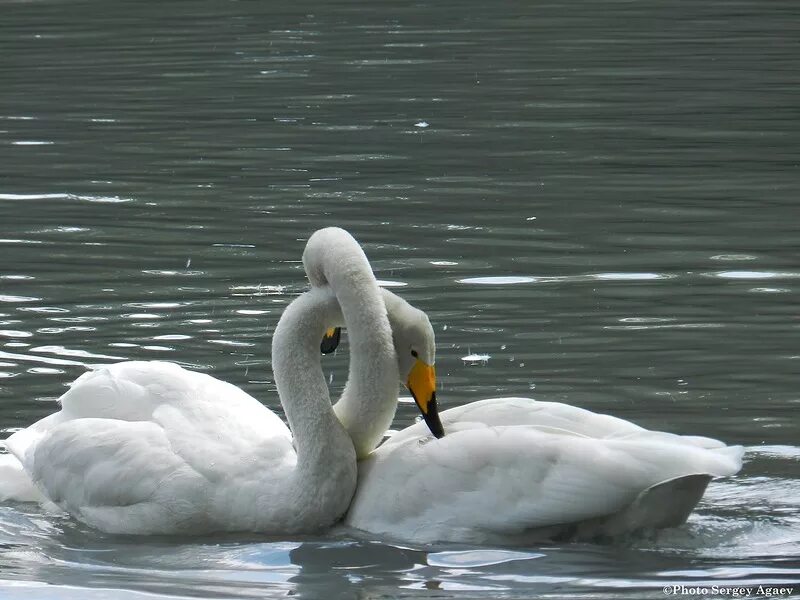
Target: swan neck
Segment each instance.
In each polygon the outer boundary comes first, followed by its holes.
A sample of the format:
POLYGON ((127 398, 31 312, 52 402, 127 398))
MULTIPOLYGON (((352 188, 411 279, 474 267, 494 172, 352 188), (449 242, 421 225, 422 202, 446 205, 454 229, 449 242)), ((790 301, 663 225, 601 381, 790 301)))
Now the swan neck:
POLYGON ((355 455, 350 438, 334 414, 321 365, 319 342, 336 308, 336 300, 328 290, 313 290, 298 297, 285 310, 273 334, 272 357, 273 371, 278 391, 294 440, 297 453, 298 488, 306 491, 304 495, 320 496, 328 486, 350 487, 349 495, 355 490, 355 455))
POLYGON ((303 256, 303 261, 312 285, 330 285, 338 299, 347 328, 350 347, 350 359, 348 380, 342 396, 335 406, 335 413, 350 435, 359 457, 363 457, 374 449, 391 423, 396 408, 399 374, 390 325, 380 288, 364 252, 351 235, 341 229, 329 228, 315 233, 309 241, 303 256))

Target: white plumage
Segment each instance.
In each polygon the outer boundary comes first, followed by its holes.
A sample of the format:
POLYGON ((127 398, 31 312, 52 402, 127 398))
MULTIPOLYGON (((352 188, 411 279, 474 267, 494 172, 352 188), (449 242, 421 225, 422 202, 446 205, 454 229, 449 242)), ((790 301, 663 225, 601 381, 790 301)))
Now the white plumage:
POLYGON ((172 363, 132 361, 110 365, 81 375, 61 398, 62 410, 11 436, 5 444, 49 499, 81 520, 105 531, 140 533, 252 529, 258 498, 243 492, 261 483, 262 473, 269 472, 279 481, 296 465, 291 433, 281 419, 242 390, 205 374, 188 371, 172 363), (215 507, 221 504, 231 508, 224 514, 215 514, 215 507))
POLYGON ((366 460, 359 462, 359 485, 345 522, 353 527, 397 539, 421 543, 437 541, 516 544, 555 538, 582 539, 629 533, 640 529, 673 526, 683 523, 700 498, 711 477, 731 475, 740 470, 742 450, 711 439, 649 431, 623 420, 559 403, 541 402, 526 398, 492 398, 445 411, 440 415, 447 435, 439 440, 433 439, 422 422, 394 434, 366 460))
POLYGON ((9 474, 8 483, 0 481, 0 493, 7 498, 42 501, 42 497, 94 527, 114 533, 200 533, 216 531, 257 531, 275 534, 319 531, 335 523, 346 511, 356 483, 356 455, 352 440, 332 409, 320 363, 319 344, 327 327, 345 324, 360 341, 352 350, 352 369, 370 374, 353 382, 349 396, 372 399, 396 396, 398 374, 389 323, 376 281, 358 244, 343 230, 318 231, 308 242, 311 249, 344 245, 340 252, 320 252, 315 267, 326 283, 298 297, 285 309, 273 337, 272 364, 278 389, 292 432, 276 415, 242 390, 212 377, 163 362, 127 362, 110 365, 80 376, 60 399, 61 410, 12 435, 5 443, 11 454, 3 457, 0 473, 9 474))
POLYGON ((433 364, 435 356, 433 329, 424 314, 390 292, 379 290, 364 253, 348 233, 331 227, 312 235, 303 258, 310 279, 316 289, 292 303, 282 318, 288 322, 273 340, 273 364, 294 437, 276 415, 233 385, 166 363, 121 362, 81 376, 61 399, 62 410, 13 435, 6 443, 13 455, 0 460, 1 492, 12 498, 42 500, 24 477, 29 474, 44 495, 82 520, 107 531, 149 533, 254 530, 275 533, 320 530, 343 513, 353 492, 356 454, 367 457, 358 464, 358 487, 345 519, 346 525, 393 538, 420 543, 439 541, 515 544, 554 538, 579 539, 684 523, 712 477, 731 475, 740 470, 742 450, 708 438, 649 431, 623 420, 566 405, 523 398, 493 398, 444 411, 441 416, 447 436, 434 440, 423 422, 407 427, 371 453, 396 410, 398 377, 405 380, 418 362, 433 364), (326 411, 319 403, 328 401, 318 360, 318 344, 323 330, 341 321, 337 298, 350 331, 351 353, 350 378, 335 411, 326 411), (316 403, 313 410, 289 399, 306 396, 316 403))
MULTIPOLYGON (((687 519, 713 477, 733 475, 741 469, 742 447, 731 447, 710 438, 649 431, 627 421, 564 404, 521 398, 494 398, 443 411, 441 418, 446 434, 443 439, 434 439, 422 422, 396 433, 359 463, 359 479, 355 497, 345 519, 346 525, 399 540, 423 543, 438 541, 514 544, 550 539, 587 539, 679 525, 687 519)), ((435 362, 434 332, 426 315, 385 289, 382 294, 389 315, 401 378, 407 377, 414 361, 435 362)), ((384 418, 395 413, 397 394, 373 401, 372 414, 384 418)), ((358 333, 350 332, 351 343, 358 343, 358 333)), ((351 377, 369 377, 351 369, 351 377)))

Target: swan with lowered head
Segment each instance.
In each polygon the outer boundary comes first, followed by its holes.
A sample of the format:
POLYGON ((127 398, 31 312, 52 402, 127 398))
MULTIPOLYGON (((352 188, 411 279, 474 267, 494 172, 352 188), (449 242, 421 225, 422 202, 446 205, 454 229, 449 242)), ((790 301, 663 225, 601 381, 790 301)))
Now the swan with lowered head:
POLYGON ((356 459, 352 441, 332 410, 320 364, 319 341, 328 327, 344 322, 360 342, 353 344, 352 369, 371 373, 355 382, 351 390, 369 399, 396 395, 398 372, 387 315, 372 273, 359 247, 358 252, 339 254, 336 261, 324 258, 318 266, 328 285, 299 296, 285 310, 273 336, 273 366, 278 391, 294 437, 278 417, 240 389, 204 374, 189 372, 171 363, 134 361, 111 365, 82 375, 60 399, 62 410, 9 437, 5 444, 46 498, 85 523, 112 533, 198 533, 218 531, 256 531, 270 533, 316 532, 333 524, 346 510, 356 485, 356 459))
MULTIPOLYGON (((741 468, 742 449, 708 438, 649 431, 627 421, 560 403, 538 401, 528 398, 491 398, 447 410, 436 418, 433 330, 425 314, 388 291, 383 290, 402 378, 407 377, 414 397, 439 438, 444 425, 447 436, 433 440, 425 423, 417 423, 393 435, 375 450, 377 425, 394 416, 397 394, 370 405, 372 416, 360 452, 358 488, 344 522, 348 526, 400 540, 420 543, 449 542, 521 544, 548 539, 587 539, 679 525, 686 520, 713 477, 733 475, 741 468)), ((365 414, 355 404, 336 414, 365 414)), ((311 285, 324 284, 309 270, 311 285)), ((350 342, 357 345, 358 332, 350 332, 350 342)))

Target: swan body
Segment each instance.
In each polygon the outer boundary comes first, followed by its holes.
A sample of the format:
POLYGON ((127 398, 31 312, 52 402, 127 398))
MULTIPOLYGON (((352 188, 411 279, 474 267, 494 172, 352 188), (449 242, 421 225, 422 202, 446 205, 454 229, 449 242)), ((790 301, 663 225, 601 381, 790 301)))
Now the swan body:
MULTIPOLYGON (((83 374, 60 399, 62 410, 11 436, 6 445, 52 502, 94 527, 114 533, 176 533, 197 528, 209 530, 276 528, 283 517, 275 515, 275 522, 258 522, 260 498, 239 493, 225 499, 227 491, 266 487, 277 496, 284 487, 259 481, 264 470, 278 482, 288 480, 297 462, 290 431, 276 415, 239 389, 201 373, 190 372, 172 363, 131 361, 111 365, 83 374), (222 519, 215 509, 232 501, 238 503, 228 513, 237 519, 222 519)), ((272 503, 287 504, 278 497, 272 497, 272 503)))
MULTIPOLYGON (((742 447, 729 447, 714 439, 647 430, 627 421, 564 404, 523 398, 493 398, 446 410, 440 415, 446 436, 434 440, 426 423, 418 423, 395 434, 374 450, 393 417, 397 402, 396 391, 375 401, 363 395, 345 397, 336 405, 337 414, 350 431, 360 431, 357 491, 344 522, 351 527, 405 541, 424 543, 437 541, 512 544, 551 539, 588 539, 683 524, 713 478, 735 474, 741 467, 742 447), (360 424, 351 416, 368 414, 358 403, 369 402, 370 419, 360 424)), ((381 290, 393 332, 394 351, 402 381, 423 363, 432 372, 435 359, 434 332, 426 315, 388 290, 381 290)), ((311 254, 303 257, 312 286, 326 283, 308 265, 315 263, 311 254)), ((433 394, 435 379, 426 391, 410 389, 427 418, 419 393, 433 394)), ((364 374, 351 368, 349 383, 364 374)), ((358 344, 358 334, 350 331, 350 342, 358 344)))
POLYGON ((323 257, 316 265, 326 284, 300 296, 286 308, 273 336, 273 371, 291 430, 271 411, 240 389, 207 375, 188 371, 172 363, 132 361, 110 365, 80 376, 60 399, 61 410, 12 435, 5 444, 11 454, 1 457, 0 472, 10 474, 9 485, 1 485, 5 496, 20 500, 48 500, 84 522, 111 533, 200 533, 216 531, 257 531, 275 534, 313 532, 329 527, 345 513, 356 485, 356 456, 352 440, 333 412, 320 364, 319 342, 328 326, 346 324, 361 342, 352 346, 352 370, 370 374, 354 380, 349 392, 367 398, 381 398, 397 394, 398 370, 386 311, 376 282, 359 246, 353 242, 357 252, 340 252, 335 261, 323 257), (26 474, 35 487, 24 483, 26 474))
POLYGON ((437 423, 432 365, 435 361, 434 334, 426 315, 389 291, 379 290, 363 251, 347 232, 330 227, 311 236, 303 257, 313 292, 297 309, 291 335, 274 337, 273 364, 282 399, 304 384, 307 374, 312 375, 315 399, 326 397, 318 364, 319 339, 324 328, 343 321, 350 328, 351 360, 347 386, 324 429, 331 443, 315 443, 314 415, 328 413, 286 409, 295 438, 276 415, 234 386, 163 363, 124 363, 83 375, 63 397, 61 411, 10 437, 6 445, 21 464, 0 461, 0 473, 20 495, 26 489, 24 475, 33 475, 39 489, 27 491, 33 500, 43 494, 85 521, 107 530, 139 533, 183 531, 254 530, 277 533, 317 530, 330 524, 346 510, 358 455, 358 487, 344 521, 348 526, 396 539, 421 543, 440 541, 511 544, 548 539, 582 539, 683 523, 713 477, 735 474, 741 466, 742 450, 711 439, 649 431, 623 420, 566 405, 523 398, 492 398, 445 411, 440 415, 448 436, 435 440, 423 422, 395 434, 375 450, 396 413, 398 378, 407 383, 429 422, 437 423), (331 464, 338 470, 291 478, 304 466, 331 464), (302 352, 287 351, 294 336, 310 335, 302 352), (353 442, 340 446, 340 421, 353 442), (329 307, 324 317, 303 303, 329 307), (415 392, 412 383, 421 381, 430 389, 415 392))
POLYGON ((234 386, 171 363, 133 361, 109 365, 81 376, 60 399, 62 410, 11 436, 5 444, 46 498, 81 521, 106 532, 136 534, 197 533, 219 531, 256 531, 274 533, 316 532, 334 523, 348 507, 356 481, 355 455, 350 439, 333 414, 318 357, 319 338, 338 307, 331 290, 319 289, 297 298, 285 311, 274 335, 273 368, 281 397, 294 436, 274 413, 234 386), (292 371, 297 363, 306 367, 301 378, 292 371))
POLYGON ((435 441, 421 422, 390 437, 368 459, 360 462, 358 489, 344 522, 349 526, 396 539, 424 543, 437 541, 514 544, 553 539, 587 539, 624 534, 642 529, 675 526, 684 522, 713 477, 732 475, 741 468, 742 447, 728 447, 713 439, 649 431, 624 420, 559 403, 541 402, 528 398, 491 398, 451 409, 440 414, 447 436, 435 441))

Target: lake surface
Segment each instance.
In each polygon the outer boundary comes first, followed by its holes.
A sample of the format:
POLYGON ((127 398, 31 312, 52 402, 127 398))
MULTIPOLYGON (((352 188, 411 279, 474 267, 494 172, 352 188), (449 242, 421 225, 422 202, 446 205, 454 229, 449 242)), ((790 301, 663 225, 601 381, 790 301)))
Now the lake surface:
MULTIPOLYGON (((29 504, 0 505, 0 597, 7 598, 352 598, 436 597, 441 598, 662 598, 664 585, 800 584, 799 259, 798 192, 800 187, 798 6, 795 1, 495 3, 223 2, 108 3, 45 1, 3 3, 0 32, 0 425, 6 435, 56 410, 56 399, 87 366, 127 359, 169 359, 233 382, 280 411, 269 363, 269 337, 284 306, 307 286, 299 259, 307 236, 320 226, 344 225, 362 242, 380 280, 429 314, 437 335, 437 365, 442 409, 489 396, 518 395, 562 401, 667 431, 710 436, 748 447, 740 475, 712 483, 696 512, 683 528, 609 544, 553 544, 521 549, 399 546, 341 531, 302 540, 247 536, 193 539, 129 538, 105 535, 29 504)), ((335 395, 346 380, 346 351, 324 361, 335 395)), ((415 419, 414 403, 404 397, 394 425, 404 427, 415 419)))

